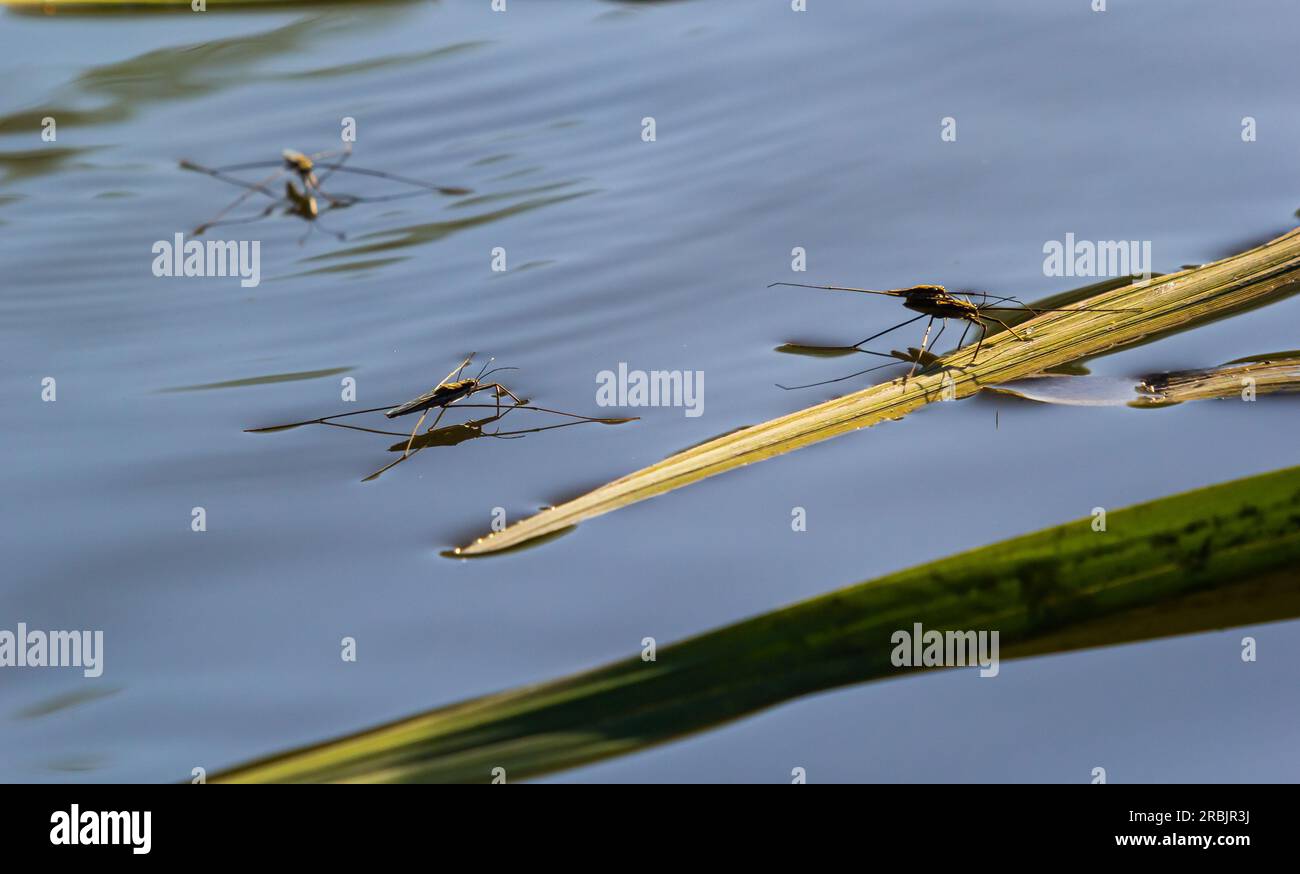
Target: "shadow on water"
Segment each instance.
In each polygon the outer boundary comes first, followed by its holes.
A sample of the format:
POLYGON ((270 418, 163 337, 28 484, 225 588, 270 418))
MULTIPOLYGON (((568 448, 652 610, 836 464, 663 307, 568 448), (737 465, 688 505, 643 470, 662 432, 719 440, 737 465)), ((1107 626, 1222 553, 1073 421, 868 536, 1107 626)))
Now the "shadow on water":
POLYGON ((200 384, 164 388, 157 391, 160 393, 188 392, 243 387, 314 379, 346 373, 355 368, 349 366, 324 369, 277 374, 200 384))

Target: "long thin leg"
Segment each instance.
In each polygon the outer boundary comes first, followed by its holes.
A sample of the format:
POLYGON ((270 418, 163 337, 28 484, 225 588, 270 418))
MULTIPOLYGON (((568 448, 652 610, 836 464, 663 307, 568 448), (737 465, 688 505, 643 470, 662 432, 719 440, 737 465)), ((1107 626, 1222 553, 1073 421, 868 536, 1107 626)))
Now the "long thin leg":
POLYGON ((448 405, 442 405, 435 419, 426 433, 434 431, 438 426, 442 417, 447 412, 448 405))
POLYGON ((930 346, 931 350, 938 347, 938 343, 947 323, 947 318, 941 320, 941 325, 939 330, 936 334, 930 346))
MULTIPOLYGON (((333 198, 322 190, 323 183, 350 158, 352 153, 351 145, 349 142, 344 148, 341 156, 334 166, 330 167, 316 179, 316 187, 318 192, 333 202, 333 198)), ((330 157, 334 152, 323 152, 313 156, 313 161, 318 161, 323 158, 330 157)))
MULTIPOLYGON (((410 453, 411 446, 416 436, 428 413, 428 407, 422 413, 414 428, 413 428, 405 450, 402 457, 408 456, 410 453)), ((445 410, 445 406, 441 409, 445 410)))
POLYGON ((280 170, 257 183, 248 185, 247 190, 224 208, 210 221, 203 226, 206 227, 211 225, 248 199, 252 194, 260 192, 265 193, 268 186, 282 175, 284 171, 280 170))
POLYGON ((329 202, 333 208, 345 208, 357 203, 380 203, 416 197, 425 197, 429 196, 428 192, 423 190, 381 195, 364 196, 345 194, 333 195, 315 188, 317 194, 329 202))
POLYGON ((273 167, 279 167, 283 172, 286 168, 284 166, 285 162, 283 158, 278 159, 262 160, 221 166, 213 169, 219 172, 226 173, 233 171, 252 169, 259 169, 273 167))
MULTIPOLYGON (((509 407, 507 411, 517 409, 530 410, 594 422, 610 424, 617 424, 635 420, 640 417, 589 417, 557 410, 529 405, 525 402, 509 407)), ((458 409, 494 409, 494 404, 458 404, 458 409)))
POLYGON ((443 186, 424 181, 389 173, 356 167, 344 166, 339 162, 334 164, 323 164, 317 165, 327 169, 379 178, 419 187, 434 191, 451 196, 461 196, 472 192, 468 189, 459 187, 443 186))
POLYGON ((973 355, 970 362, 970 366, 974 365, 979 353, 987 333, 987 325, 982 321, 977 323, 981 330, 980 338, 977 344, 973 355))
POLYGON ((313 424, 326 424, 333 419, 384 411, 394 408, 394 404, 382 407, 374 408, 331 415, 314 419, 244 430, 248 433, 253 433, 283 430, 313 424))
POLYGON ((320 230, 332 236, 341 242, 347 239, 346 234, 342 232, 336 231, 323 225, 318 218, 313 221, 313 225, 320 230))
POLYGON ((967 320, 966 322, 966 326, 960 339, 957 348, 959 349, 964 346, 965 340, 970 328, 973 323, 967 320))
POLYGON ((511 391, 499 383, 494 383, 479 387, 481 390, 492 389, 496 389, 496 396, 498 404, 502 396, 508 396, 515 401, 516 405, 521 405, 526 402, 520 398, 511 391))
POLYGON ((237 219, 214 220, 203 224, 195 228, 194 235, 200 236, 213 227, 253 223, 261 220, 272 214, 280 204, 272 203, 265 208, 262 212, 256 215, 237 219))
MULTIPOLYGON (((386 465, 363 479, 363 482, 372 481, 384 473, 414 454, 411 449, 414 440, 421 425, 428 413, 428 408, 422 414, 411 434, 406 447, 402 455, 394 461, 386 465)), ((442 405, 429 431, 433 431, 446 411, 447 405, 442 405)), ((414 452, 420 451, 424 447, 419 447, 414 452)))
POLYGON ((351 425, 335 422, 322 422, 323 425, 336 428, 376 434, 387 436, 407 436, 406 432, 398 432, 388 431, 351 425))
POLYGON ((385 472, 396 466, 398 464, 406 460, 409 456, 403 454, 393 461, 363 479, 363 483, 376 479, 385 472))
POLYGON ((789 386, 777 383, 776 386, 784 390, 795 390, 824 385, 831 384, 850 379, 871 372, 905 362, 897 360, 891 364, 885 364, 879 365, 849 374, 841 377, 803 385, 789 386))
POLYGON ((904 379, 904 383, 914 375, 917 367, 923 357, 925 352, 930 331, 935 317, 931 316, 926 328, 918 354, 917 358, 914 362, 908 376, 904 379))
POLYGON ((536 433, 583 424, 580 420, 575 422, 567 422, 544 426, 507 432, 498 431, 490 433, 485 433, 486 436, 502 439, 517 439, 527 434, 536 433))
POLYGON ((459 379, 464 370, 473 358, 475 353, 471 353, 462 363, 462 364, 446 377, 440 385, 451 381, 454 379, 459 379))
POLYGON ((278 193, 268 187, 269 183, 275 180, 282 173, 277 173, 270 177, 263 183, 252 183, 227 175, 220 170, 211 168, 183 159, 180 163, 181 168, 205 174, 224 182, 254 191, 258 191, 275 199, 279 198, 278 193))
POLYGON ((908 325, 925 317, 925 313, 914 318, 907 320, 892 327, 884 330, 852 345, 856 348, 861 346, 866 343, 885 335, 897 329, 908 325))
POLYGON ((1010 332, 1013 337, 1023 342, 1028 342, 1028 340, 1017 332, 1007 323, 995 317, 989 316, 982 316, 985 318, 997 323, 1010 332))

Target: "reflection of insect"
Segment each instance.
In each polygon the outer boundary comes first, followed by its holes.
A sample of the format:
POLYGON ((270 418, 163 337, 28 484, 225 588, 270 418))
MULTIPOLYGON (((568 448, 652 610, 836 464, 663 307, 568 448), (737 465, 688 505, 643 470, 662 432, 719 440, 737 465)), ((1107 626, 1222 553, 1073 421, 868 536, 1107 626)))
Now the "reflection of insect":
POLYGON ((481 391, 493 390, 499 412, 501 396, 509 396, 518 406, 526 403, 499 383, 483 383, 483 379, 492 373, 518 368, 497 368, 491 371, 486 370, 494 359, 489 359, 476 377, 460 379, 460 375, 474 357, 472 352, 458 367, 453 369, 439 384, 429 391, 386 412, 386 417, 390 419, 420 411, 421 415, 412 431, 404 454, 409 454, 410 446, 424 421, 430 408, 439 407, 440 411, 429 429, 435 429, 449 405, 481 391))
POLYGON ((390 451, 402 453, 397 459, 363 479, 369 482, 424 448, 456 445, 467 440, 485 436, 503 439, 508 439, 583 423, 615 425, 632 421, 636 418, 596 418, 530 405, 498 383, 484 383, 484 379, 492 373, 516 368, 487 369, 491 358, 476 377, 461 380, 460 375, 473 357, 472 353, 431 391, 403 404, 353 411, 312 419, 246 430, 251 433, 263 433, 290 429, 308 425, 324 425, 363 432, 407 438, 390 447, 390 451), (565 417, 573 421, 550 425, 503 432, 498 428, 495 432, 484 431, 484 426, 498 421, 513 410, 525 410, 565 417), (389 419, 417 412, 423 413, 410 434, 344 424, 336 420, 354 416, 384 412, 389 419), (481 391, 494 390, 495 402, 491 404, 459 403, 456 408, 493 409, 495 415, 439 428, 438 424, 449 406, 481 391), (438 416, 424 434, 418 433, 428 411, 435 407, 439 408, 438 416), (515 403, 502 407, 501 397, 510 397, 515 403))
MULTIPOLYGON (((969 364, 974 364, 986 335, 989 323, 1000 325, 1019 341, 1028 341, 1010 325, 990 312, 1028 312, 1035 316, 1043 312, 1133 312, 1137 310, 1081 308, 1043 308, 1031 307, 1011 296, 991 296, 984 292, 974 292, 982 297, 978 304, 968 294, 959 297, 947 291, 944 286, 925 284, 900 289, 876 290, 848 287, 779 282, 768 285, 857 292, 903 298, 903 306, 921 314, 870 336, 847 348, 882 357, 897 357, 862 349, 864 344, 925 317, 929 317, 919 350, 912 362, 909 379, 925 359, 931 330, 936 318, 942 321, 933 341, 936 345, 949 318, 964 320, 967 324, 957 345, 962 348, 971 326, 979 326, 981 333, 969 364), (1004 306, 1010 301, 1016 306, 1004 306)), ((779 386, 788 389, 804 388, 841 381, 878 369, 874 367, 835 379, 798 386, 779 386)))
MULTIPOLYGON (((345 165, 352 152, 349 144, 345 149, 308 155, 295 150, 285 149, 280 160, 261 161, 211 168, 186 160, 180 162, 181 168, 205 174, 247 190, 211 220, 197 227, 193 233, 200 235, 212 226, 253 222, 270 215, 278 207, 284 207, 285 214, 295 215, 315 223, 322 211, 318 201, 325 201, 327 209, 342 208, 358 203, 387 201, 425 195, 431 191, 450 196, 469 194, 469 189, 443 186, 384 172, 345 165), (422 189, 375 196, 360 196, 327 192, 322 185, 336 172, 370 176, 422 189), (275 201, 259 214, 239 219, 223 219, 229 212, 258 192, 275 201), (258 182, 250 182, 228 174, 242 170, 276 167, 275 172, 258 182), (294 185, 293 181, 285 181, 285 197, 280 197, 273 186, 285 173, 295 176, 301 188, 294 185)), ((343 234, 329 232, 342 240, 343 234)))

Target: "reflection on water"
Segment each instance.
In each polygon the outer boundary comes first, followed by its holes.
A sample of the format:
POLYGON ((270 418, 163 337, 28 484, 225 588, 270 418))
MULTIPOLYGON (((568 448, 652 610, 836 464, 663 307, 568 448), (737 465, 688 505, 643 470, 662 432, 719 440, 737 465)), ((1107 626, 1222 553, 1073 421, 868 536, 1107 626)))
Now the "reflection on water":
MULTIPOLYGON (((353 153, 350 139, 344 149, 316 152, 310 156, 295 150, 284 150, 282 159, 273 161, 257 161, 212 168, 187 160, 180 161, 181 168, 203 174, 245 190, 237 198, 193 231, 197 237, 212 227, 251 224, 276 213, 295 216, 309 223, 309 228, 322 227, 326 233, 340 240, 346 239, 344 233, 323 228, 319 219, 323 213, 366 203, 385 203, 434 193, 458 197, 471 194, 470 189, 440 185, 385 172, 345 164, 353 153), (336 173, 379 179, 406 189, 397 192, 362 195, 340 192, 332 186, 327 191, 323 184, 336 173), (225 218, 256 194, 270 198, 271 203, 255 214, 241 217, 225 218), (235 172, 259 169, 277 168, 272 174, 256 181, 236 177, 235 172), (276 187, 282 176, 292 174, 298 182, 284 181, 284 194, 280 197, 276 187)), ((350 118, 343 121, 344 131, 355 137, 355 120, 350 118)))
MULTIPOLYGON (((0 214, 6 282, 0 293, 0 425, 7 436, 2 614, 52 628, 103 628, 110 695, 0 724, 0 779, 173 780, 445 702, 570 673, 636 651, 646 635, 665 643, 846 584, 1087 513, 1294 463, 1293 410, 1287 402, 1185 404, 1156 413, 997 401, 951 403, 626 509, 545 544, 489 562, 440 561, 433 550, 579 492, 710 437, 804 407, 818 398, 773 387, 825 380, 867 356, 808 348, 857 341, 903 319, 896 309, 828 295, 774 295, 769 282, 824 277, 893 288, 924 281, 1065 307, 1073 292, 1041 270, 1046 239, 1150 239, 1158 267, 1205 262, 1287 223, 1297 205, 1290 179, 1300 123, 1292 111, 1289 30, 1275 8, 1197 2, 1178 17, 1160 3, 1089 18, 1066 7, 1022 4, 823 4, 805 14, 712 1, 622 4, 577 0, 562 4, 515 3, 501 16, 464 3, 319 4, 169 15, 0 15, 0 62, 22 86, 0 94, 0 214), (177 166, 273 158, 285 147, 334 147, 342 118, 356 119, 359 164, 474 192, 359 204, 325 218, 345 238, 298 246, 302 225, 268 217, 224 232, 261 241, 263 285, 248 290, 217 279, 152 277, 150 244, 191 228, 225 204, 222 186, 177 166), (467 348, 489 348, 525 367, 515 391, 546 410, 592 411, 599 371, 616 368, 708 370, 708 416, 687 420, 675 409, 600 409, 603 416, 641 415, 636 428, 571 427, 541 411, 478 409, 425 433, 354 434, 323 426, 256 440, 243 427, 338 409, 345 378, 367 409, 433 380, 467 348), (418 462, 365 487, 359 475, 396 455, 418 462), (342 670, 333 647, 344 634, 362 641, 364 658, 342 670), (1246 113, 1269 119, 1258 142, 1241 143, 1236 123, 1246 113), (940 140, 940 119, 958 118, 958 140, 940 140), (189 529, 193 507, 206 508, 208 531, 189 529), (791 508, 807 510, 807 531, 790 530, 791 508), (807 273, 789 271, 794 248, 806 250, 807 273), (57 381, 57 402, 39 400, 44 378, 57 381), (40 140, 44 118, 57 120, 57 140, 40 140), (917 46, 945 63, 917 65, 917 46), (989 476, 994 464, 1033 476, 989 476)), ((1152 779, 1229 779, 1298 779, 1266 752, 1291 740, 1275 665, 1231 673, 1210 635, 1182 643, 1177 664, 1197 664, 1195 696, 1153 701, 1170 644, 1142 644, 1112 656, 1026 663, 975 695, 954 679, 841 692, 583 774, 660 779, 768 779, 798 763, 823 779, 1074 779, 1082 760, 1122 760, 1152 779), (1248 740, 1227 715, 1249 706, 1256 715, 1248 740), (959 698, 963 735, 946 733, 959 698)), ((1267 305, 1088 361, 1098 378, 1190 370, 1255 349, 1292 349, 1299 302, 1282 287, 1267 305)), ((79 676, 26 670, 0 676, 7 711, 28 713, 100 688, 79 676)), ((398 192, 382 180, 341 173, 324 184, 360 198, 398 192)), ((1272 651, 1300 649, 1293 624, 1269 629, 1272 651)))
POLYGON ((421 432, 420 428, 425 420, 423 414, 410 433, 366 427, 337 421, 342 418, 399 410, 402 406, 392 405, 365 410, 345 412, 313 419, 248 429, 247 433, 271 433, 290 430, 310 425, 317 425, 364 433, 401 437, 405 438, 389 447, 388 451, 401 453, 401 457, 363 478, 363 482, 371 481, 426 448, 457 446, 469 440, 487 437, 498 439, 518 439, 528 435, 586 424, 617 425, 635 421, 637 417, 591 417, 533 406, 525 400, 517 399, 515 403, 499 404, 457 403, 453 409, 495 409, 494 415, 439 427, 444 414, 451 408, 450 403, 431 407, 438 410, 430 427, 421 432), (567 419, 557 423, 526 427, 521 425, 504 431, 499 424, 509 413, 517 411, 541 413, 549 417, 567 419), (490 425, 498 426, 490 430, 484 430, 490 425))

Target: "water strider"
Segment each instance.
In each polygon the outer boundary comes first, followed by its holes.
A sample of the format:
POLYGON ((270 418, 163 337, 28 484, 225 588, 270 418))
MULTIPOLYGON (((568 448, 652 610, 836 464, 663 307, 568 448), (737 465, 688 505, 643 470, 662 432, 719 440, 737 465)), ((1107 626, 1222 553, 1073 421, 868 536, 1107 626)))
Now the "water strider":
POLYGON ((585 422, 620 425, 637 417, 611 418, 591 417, 533 406, 498 382, 484 382, 492 373, 518 369, 511 366, 487 370, 494 359, 488 359, 475 377, 460 378, 474 356, 472 352, 432 389, 415 398, 400 404, 348 412, 307 420, 245 430, 249 433, 264 433, 314 424, 320 424, 365 432, 407 437, 406 443, 393 446, 392 451, 402 450, 402 456, 366 477, 363 481, 373 480, 411 455, 413 444, 416 451, 433 445, 453 445, 478 436, 509 438, 585 422), (578 421, 510 432, 483 433, 482 426, 498 421, 507 413, 519 409, 540 412, 571 418, 578 421), (421 416, 409 434, 360 427, 338 423, 337 419, 381 411, 390 419, 421 412, 421 416), (477 393, 489 390, 493 392, 494 404, 459 404, 459 408, 494 409, 493 416, 439 429, 439 424, 448 407, 477 393), (429 411, 436 408, 440 411, 423 436, 417 436, 429 411), (503 397, 511 398, 515 402, 503 409, 501 403, 503 397))
MULTIPOLYGON (((992 296, 983 291, 966 293, 961 296, 951 293, 942 285, 924 284, 899 289, 877 290, 842 286, 776 282, 767 287, 782 286, 863 293, 902 298, 903 306, 920 314, 844 348, 853 349, 868 354, 891 358, 898 357, 862 349, 864 344, 928 316, 929 320, 916 356, 905 358, 913 363, 908 378, 915 374, 917 368, 925 359, 930 342, 929 337, 935 320, 940 319, 941 325, 933 340, 936 345, 949 319, 958 319, 967 322, 957 347, 962 348, 971 326, 979 326, 981 333, 970 361, 973 366, 982 346, 990 322, 1001 326, 1019 341, 1028 342, 1012 326, 990 312, 1028 312, 1036 316, 1044 312, 1137 312, 1131 309, 1103 309, 1080 307, 1058 308, 1034 308, 1011 296, 992 296), (972 299, 971 294, 980 295, 979 304, 972 299), (1007 306, 1008 301, 1016 306, 1007 306)), ((786 390, 807 388, 842 381, 892 365, 881 365, 841 377, 799 386, 777 386, 786 390)))
POLYGON ((429 430, 436 428, 447 407, 451 404, 481 391, 493 390, 499 412, 500 400, 503 396, 509 396, 518 407, 526 402, 499 383, 485 383, 481 380, 492 373, 518 369, 511 367, 486 371, 494 359, 490 358, 483 366, 477 376, 464 379, 459 378, 474 356, 472 352, 457 368, 453 368, 443 380, 431 390, 386 412, 386 417, 390 419, 418 412, 422 413, 411 433, 411 437, 404 454, 409 454, 410 447, 429 410, 437 406, 440 410, 429 430))
MULTIPOLYGON (((210 220, 198 226, 193 233, 200 235, 213 226, 248 223, 262 219, 282 206, 286 215, 295 215, 317 225, 320 214, 327 209, 343 208, 357 203, 382 202, 420 196, 432 191, 452 197, 471 193, 470 189, 440 185, 391 173, 346 165, 353 151, 349 145, 343 149, 316 153, 311 155, 292 149, 284 149, 280 160, 257 161, 212 168, 187 160, 180 161, 181 168, 201 173, 246 190, 210 220), (336 172, 367 176, 415 187, 422 190, 372 196, 359 196, 326 191, 323 184, 336 172), (239 219, 224 219, 225 215, 259 192, 274 201, 259 214, 239 219), (260 181, 252 182, 230 175, 236 171, 275 167, 274 172, 260 181), (286 179, 283 198, 272 186, 285 174, 293 174, 301 188, 286 179), (320 206, 320 200, 328 204, 324 210, 320 206)), ((327 231, 337 238, 344 239, 342 233, 327 231)))

